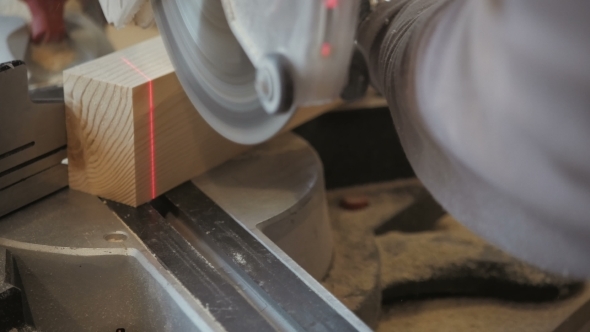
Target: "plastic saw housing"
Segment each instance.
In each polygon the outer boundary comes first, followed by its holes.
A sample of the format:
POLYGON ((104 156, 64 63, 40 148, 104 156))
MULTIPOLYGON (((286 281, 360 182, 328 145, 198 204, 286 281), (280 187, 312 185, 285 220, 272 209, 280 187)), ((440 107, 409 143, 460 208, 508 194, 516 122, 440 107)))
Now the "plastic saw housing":
POLYGON ((152 0, 157 22, 180 81, 194 105, 208 123, 224 136, 239 143, 250 144, 262 142, 278 133, 300 107, 328 103, 338 98, 348 78, 348 68, 351 60, 359 11, 359 0, 185 0, 181 1, 165 0, 152 0))

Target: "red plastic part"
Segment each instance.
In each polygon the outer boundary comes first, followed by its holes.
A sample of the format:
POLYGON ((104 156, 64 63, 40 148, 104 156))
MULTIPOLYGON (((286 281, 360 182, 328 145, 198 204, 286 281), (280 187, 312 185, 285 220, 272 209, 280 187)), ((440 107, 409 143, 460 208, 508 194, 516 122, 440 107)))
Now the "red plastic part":
POLYGON ((64 20, 64 8, 66 0, 23 0, 28 6, 32 16, 31 29, 31 38, 34 43, 58 42, 64 39, 66 35, 64 20))

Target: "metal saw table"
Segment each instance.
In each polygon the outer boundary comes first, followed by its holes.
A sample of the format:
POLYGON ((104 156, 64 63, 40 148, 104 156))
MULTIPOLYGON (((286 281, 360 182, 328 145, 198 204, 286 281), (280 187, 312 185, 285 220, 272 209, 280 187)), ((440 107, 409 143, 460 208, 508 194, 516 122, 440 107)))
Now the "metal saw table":
POLYGON ((41 331, 142 331, 240 330, 333 331, 368 330, 365 325, 317 282, 329 268, 332 251, 332 243, 327 214, 321 163, 309 144, 292 134, 286 134, 174 189, 148 204, 133 208, 66 188, 0 219, 0 244, 14 255, 33 325, 41 331))

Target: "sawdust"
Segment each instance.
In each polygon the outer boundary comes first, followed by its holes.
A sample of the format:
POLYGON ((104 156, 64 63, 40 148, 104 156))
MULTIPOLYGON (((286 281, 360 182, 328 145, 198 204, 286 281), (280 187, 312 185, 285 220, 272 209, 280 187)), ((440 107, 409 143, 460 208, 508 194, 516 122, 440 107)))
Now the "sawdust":
POLYGON ((414 202, 414 193, 422 187, 416 180, 409 180, 392 183, 379 184, 332 191, 328 193, 328 201, 334 239, 334 256, 331 269, 329 273, 322 283, 331 292, 346 306, 370 326, 376 328, 381 310, 380 259, 373 232, 375 227, 384 222, 414 202), (369 208, 351 211, 340 207, 341 198, 351 194, 362 194, 369 198, 369 208))
POLYGON ((489 244, 469 231, 447 214, 437 222, 436 228, 431 231, 412 234, 395 232, 391 232, 377 238, 377 242, 382 258, 382 285, 386 286, 393 283, 400 283, 406 281, 424 280, 437 277, 443 269, 461 267, 465 269, 473 268, 470 275, 485 278, 494 277, 509 278, 514 282, 530 285, 567 284, 570 280, 548 274, 534 267, 519 261, 489 244), (494 275, 495 271, 476 269, 479 263, 494 264, 498 266, 502 266, 501 275, 494 275))
POLYGON ((414 203, 416 196, 424 190, 420 182, 415 179, 410 179, 353 187, 330 191, 327 195, 329 206, 332 212, 338 212, 340 215, 362 221, 363 228, 371 229, 371 231, 414 203), (369 208, 355 211, 340 211, 339 203, 343 197, 363 195, 369 197, 369 208))
POLYGON ((389 306, 385 310, 377 331, 382 332, 398 331, 413 332, 435 331, 440 332, 474 331, 499 332, 517 331, 522 332, 535 332, 552 331, 583 304, 590 300, 590 289, 587 285, 581 293, 565 300, 545 303, 516 303, 490 299, 462 298, 451 298, 420 301, 411 301, 401 304, 389 306))
POLYGON ((246 261, 241 253, 234 253, 234 260, 240 264, 243 265, 247 264, 246 263, 246 261))
POLYGON ((371 232, 363 225, 338 214, 331 213, 331 220, 333 221, 334 253, 331 269, 322 284, 340 300, 346 306, 369 324, 376 325, 380 309, 379 264, 378 251, 371 232))
POLYGON ((590 297, 590 293, 587 289, 563 300, 538 303, 527 302, 519 303, 487 298, 465 298, 457 297, 429 300, 400 302, 383 308, 383 317, 378 321, 381 311, 381 291, 390 285, 413 281, 436 279, 442 268, 464 267, 474 277, 489 277, 490 271, 478 268, 477 263, 482 261, 491 262, 502 266, 504 274, 498 276, 499 280, 511 275, 512 282, 530 285, 566 285, 571 281, 549 275, 533 267, 518 261, 477 237, 448 215, 438 220, 430 230, 413 233, 389 232, 376 237, 372 231, 385 223, 391 222, 393 217, 414 203, 423 188, 418 181, 408 180, 338 190, 327 193, 334 234, 335 250, 332 268, 322 284, 370 326, 382 331, 551 331, 590 297), (367 208, 354 211, 342 209, 339 205, 341 198, 347 195, 365 195, 370 200, 367 208))

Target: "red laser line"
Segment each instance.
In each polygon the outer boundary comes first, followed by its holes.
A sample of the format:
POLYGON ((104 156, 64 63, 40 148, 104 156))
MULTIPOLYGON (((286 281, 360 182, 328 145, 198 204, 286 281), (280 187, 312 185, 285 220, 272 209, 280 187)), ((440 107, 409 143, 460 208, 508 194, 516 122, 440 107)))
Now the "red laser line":
POLYGON ((156 182, 155 159, 155 142, 154 119, 154 113, 153 90, 153 81, 144 73, 126 58, 122 57, 121 59, 130 67, 139 74, 143 77, 148 80, 148 86, 149 108, 149 120, 150 142, 150 151, 151 173, 151 197, 152 199, 156 198, 156 182))
POLYGON ((326 0, 325 4, 328 9, 335 9, 338 5, 338 0, 326 0))
MULTIPOLYGON (((321 46, 321 48, 320 52, 323 57, 328 57, 331 55, 332 51, 332 45, 328 42, 325 41, 321 46)), ((339 0, 325 0, 325 5, 328 10, 335 10, 339 3, 339 0)))
POLYGON ((327 57, 331 55, 332 51, 332 47, 330 43, 326 42, 324 42, 321 46, 321 54, 323 57, 327 57))

